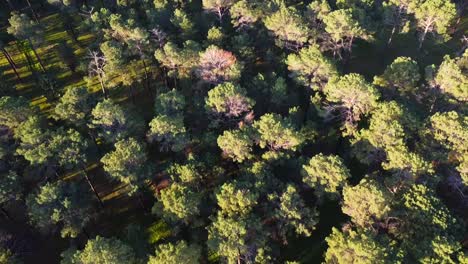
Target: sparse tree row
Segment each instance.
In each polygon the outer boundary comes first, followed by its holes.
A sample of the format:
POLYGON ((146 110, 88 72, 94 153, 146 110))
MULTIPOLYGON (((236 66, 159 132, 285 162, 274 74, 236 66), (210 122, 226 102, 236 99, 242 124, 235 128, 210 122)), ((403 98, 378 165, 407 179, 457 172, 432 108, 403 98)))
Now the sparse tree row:
POLYGON ((0 263, 124 264, 261 263, 468 263, 468 240, 466 225, 468 218, 468 48, 465 0, 339 0, 335 1, 257 0, 70 0, 6 1, 0 3, 0 263))

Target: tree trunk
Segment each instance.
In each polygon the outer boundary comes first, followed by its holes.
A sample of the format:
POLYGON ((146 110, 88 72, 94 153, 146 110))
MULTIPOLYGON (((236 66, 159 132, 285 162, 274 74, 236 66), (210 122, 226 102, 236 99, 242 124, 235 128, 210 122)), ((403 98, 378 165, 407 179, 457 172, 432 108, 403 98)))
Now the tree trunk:
POLYGON ((18 41, 16 41, 16 45, 18 50, 24 55, 28 64, 28 67, 30 71, 34 74, 35 71, 33 62, 24 46, 24 44, 22 42, 18 41))
POLYGON ((100 82, 101 88, 105 99, 107 99, 107 93, 105 88, 102 74, 98 74, 98 78, 100 82))
POLYGON ((11 10, 12 11, 16 11, 16 9, 14 5, 12 4, 11 0, 6 0, 6 1, 8 4, 11 10))
POLYGON ((74 41, 77 42, 78 40, 78 35, 76 33, 72 24, 70 24, 64 27, 68 28, 68 30, 66 31, 70 32, 71 35, 74 41))
POLYGON ((164 66, 163 68, 164 74, 164 79, 166 87, 167 88, 169 89, 168 82, 168 75, 167 70, 164 66))
POLYGON ((140 205, 144 211, 146 211, 146 207, 143 200, 142 195, 140 192, 137 196, 138 196, 138 198, 140 205))
POLYGON ((391 44, 395 31, 396 33, 397 26, 399 26, 401 25, 401 21, 402 13, 403 11, 401 7, 398 7, 398 11, 396 21, 393 26, 391 34, 389 39, 387 43, 389 45, 391 44))
POLYGON ((387 45, 390 45, 392 41, 393 36, 396 30, 396 26, 395 25, 392 29, 392 30, 391 34, 387 43, 387 45))
POLYGON ((351 36, 350 43, 349 44, 349 48, 348 48, 350 55, 352 52, 352 47, 354 39, 354 36, 351 36))
POLYGON ((218 12, 218 16, 220 27, 222 26, 222 17, 223 19, 222 8, 220 7, 218 7, 217 14, 218 12))
POLYGON ((30 0, 26 0, 27 3, 31 11, 33 17, 37 24, 38 22, 39 24, 39 21, 37 15, 32 6, 30 2, 30 0))
POLYGON ((175 74, 173 79, 174 81, 174 88, 177 89, 177 74, 175 74))
POLYGON ((88 239, 90 239, 90 236, 86 229, 83 227, 82 230, 85 235, 87 238, 88 239))
POLYGON ((135 97, 135 91, 134 87, 135 88, 133 84, 129 86, 131 87, 130 88, 132 103, 135 104, 136 104, 135 97))
POLYGON ((17 66, 15 62, 13 60, 11 56, 7 50, 5 49, 7 48, 1 48, 2 52, 9 61, 11 61, 12 65, 16 68, 17 68, 17 66))
POLYGON ((30 38, 28 38, 28 42, 30 45, 33 52, 39 63, 41 67, 43 72, 45 73, 46 71, 41 59, 37 53, 35 48, 30 38))
POLYGON ((7 220, 13 221, 12 217, 11 217, 7 211, 2 207, 4 206, 0 206, 0 210, 7 220))
POLYGON ((101 207, 102 208, 104 208, 104 204, 99 196, 99 195, 91 182, 88 175, 85 167, 83 165, 82 170, 84 174, 84 177, 88 184, 98 200, 101 207))
POLYGON ((6 58, 15 74, 20 82, 21 82, 21 78, 18 72, 17 71, 16 64, 14 62, 6 49, 2 48, 2 52, 6 58))
POLYGON ((430 26, 430 24, 428 24, 425 28, 425 29, 420 38, 420 41, 418 49, 419 51, 422 47, 423 43, 425 39, 425 37, 427 33, 430 26))
POLYGON ((149 86, 149 74, 147 69, 147 65, 145 59, 142 58, 143 66, 144 66, 145 82, 145 87, 148 91, 151 96, 152 96, 152 92, 149 86))

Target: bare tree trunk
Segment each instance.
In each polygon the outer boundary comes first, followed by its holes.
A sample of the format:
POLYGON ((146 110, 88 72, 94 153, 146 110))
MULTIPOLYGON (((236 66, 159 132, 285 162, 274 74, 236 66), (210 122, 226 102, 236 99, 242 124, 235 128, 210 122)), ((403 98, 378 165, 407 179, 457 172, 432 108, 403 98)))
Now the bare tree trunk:
POLYGON ((98 77, 102 91, 105 99, 107 99, 107 93, 105 88, 102 74, 98 74, 98 77))
POLYGON ((6 0, 6 1, 8 4, 11 10, 11 11, 15 11, 16 9, 14 5, 12 4, 11 0, 6 0))
POLYGON ((31 72, 34 74, 34 69, 32 60, 26 50, 22 42, 18 41, 16 41, 16 45, 19 52, 23 53, 23 54, 25 57, 28 64, 28 66, 31 72))
POLYGON ((136 104, 135 97, 134 85, 132 83, 130 86, 129 84, 129 89, 130 95, 132 102, 135 105, 136 104))
POLYGON ((7 51, 5 47, 4 47, 0 49, 2 50, 2 52, 5 56, 7 59, 7 60, 11 61, 12 65, 16 68, 17 68, 17 66, 15 62, 13 60, 11 56, 8 51, 7 51))
POLYGON ((175 74, 173 80, 174 78, 174 88, 177 89, 177 77, 175 74))
POLYGON ((419 50, 421 49, 427 33, 430 26, 430 24, 426 26, 425 29, 420 38, 420 41, 418 49, 419 50))
POLYGON ((143 200, 142 195, 140 192, 137 196, 138 196, 138 198, 140 205, 144 211, 146 211, 146 207, 143 200))
POLYGON ((83 227, 82 230, 85 235, 87 238, 88 239, 90 239, 90 236, 86 229, 83 227))
POLYGON ((11 217, 7 211, 2 207, 0 207, 0 210, 5 217, 6 218, 11 221, 13 221, 12 217, 11 217))
POLYGON ((220 27, 222 26, 223 12, 222 7, 218 7, 217 9, 217 13, 220 27))
POLYGON ((149 86, 149 74, 147 69, 147 65, 145 60, 146 59, 142 58, 143 66, 144 66, 145 82, 145 87, 148 91, 151 96, 152 96, 152 92, 149 86))
POLYGON ((6 58, 15 74, 20 82, 21 82, 21 78, 18 72, 17 71, 17 67, 13 60, 12 59, 8 52, 5 48, 2 48, 2 52, 6 58))
POLYGON ((167 88, 169 88, 168 81, 168 75, 167 70, 164 66, 163 68, 164 74, 164 79, 166 87, 167 88))
POLYGON ((351 55, 352 52, 352 48, 354 37, 353 35, 350 40, 349 46, 348 50, 351 55))
POLYGON ((32 6, 30 2, 30 0, 26 0, 27 3, 31 11, 33 17, 37 24, 38 22, 39 24, 39 21, 37 15, 32 6))
POLYGON ((104 204, 99 196, 99 195, 94 187, 94 186, 90 180, 85 167, 83 165, 82 170, 84 174, 84 177, 88 184, 98 200, 101 207, 102 208, 104 208, 104 204))
POLYGON ((29 44, 30 44, 32 50, 39 63, 41 67, 43 72, 46 72, 44 65, 45 64, 43 64, 41 59, 37 53, 35 48, 30 38, 27 39, 29 44))
POLYGON ((392 29, 392 31, 388 41, 387 44, 390 45, 392 41, 393 37, 394 34, 396 30, 396 26, 395 25, 392 29))

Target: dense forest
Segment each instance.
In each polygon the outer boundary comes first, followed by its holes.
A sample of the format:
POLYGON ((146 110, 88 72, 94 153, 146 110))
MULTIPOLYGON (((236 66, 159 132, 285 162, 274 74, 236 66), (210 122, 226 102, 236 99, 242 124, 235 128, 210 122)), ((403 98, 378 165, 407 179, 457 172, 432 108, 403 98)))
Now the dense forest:
POLYGON ((83 264, 302 263, 363 264, 394 263, 468 263, 468 38, 467 0, 0 0, 0 264, 39 263, 83 264))

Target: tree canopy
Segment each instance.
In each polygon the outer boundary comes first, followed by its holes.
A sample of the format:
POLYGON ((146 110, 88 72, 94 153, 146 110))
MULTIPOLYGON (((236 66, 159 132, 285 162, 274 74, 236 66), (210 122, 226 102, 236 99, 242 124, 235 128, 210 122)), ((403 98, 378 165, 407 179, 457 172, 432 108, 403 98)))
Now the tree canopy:
POLYGON ((0 263, 124 264, 189 263, 269 264, 274 263, 468 263, 466 228, 468 221, 468 45, 467 0, 270 0, 0 0, 0 263))

